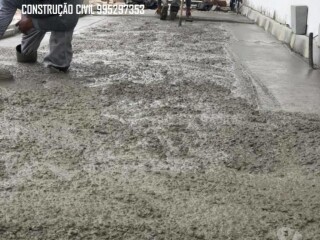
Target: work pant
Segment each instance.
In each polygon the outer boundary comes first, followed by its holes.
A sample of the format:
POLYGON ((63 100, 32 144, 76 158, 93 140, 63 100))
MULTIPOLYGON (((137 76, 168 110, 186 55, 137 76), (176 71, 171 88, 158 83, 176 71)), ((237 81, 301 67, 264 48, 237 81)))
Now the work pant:
MULTIPOLYGON (((73 53, 72 48, 72 44, 73 30, 70 31, 52 32, 51 33, 49 44, 50 48, 49 54, 44 58, 44 64, 47 66, 51 66, 61 68, 68 68, 72 60, 73 53)), ((46 33, 46 31, 37 30, 32 28, 27 34, 23 34, 21 46, 21 50, 22 54, 27 55, 35 51, 39 48, 40 44, 46 33)))
MULTIPOLYGON (((168 6, 168 0, 158 0, 158 6, 161 6, 163 2, 163 6, 168 6)), ((171 5, 174 6, 180 6, 180 2, 182 1, 176 0, 172 0, 172 1, 171 5)), ((187 8, 190 8, 191 6, 191 0, 186 0, 186 4, 187 8)))
POLYGON ((234 10, 235 6, 235 0, 231 0, 230 2, 230 6, 231 10, 234 10))

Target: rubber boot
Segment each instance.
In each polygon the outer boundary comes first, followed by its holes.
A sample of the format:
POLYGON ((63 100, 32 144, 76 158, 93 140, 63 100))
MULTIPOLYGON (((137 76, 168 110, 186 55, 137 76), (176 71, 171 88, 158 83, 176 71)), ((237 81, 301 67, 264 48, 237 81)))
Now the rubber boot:
POLYGON ((168 13, 168 5, 164 6, 163 6, 161 11, 160 18, 162 20, 166 20, 168 13))
POLYGON ((175 20, 175 18, 176 18, 180 8, 179 5, 172 5, 171 3, 170 10, 170 20, 175 20))
POLYGON ((21 51, 21 44, 17 46, 16 45, 16 50, 17 62, 22 63, 33 63, 37 62, 37 51, 34 52, 30 54, 26 55, 22 54, 21 51))

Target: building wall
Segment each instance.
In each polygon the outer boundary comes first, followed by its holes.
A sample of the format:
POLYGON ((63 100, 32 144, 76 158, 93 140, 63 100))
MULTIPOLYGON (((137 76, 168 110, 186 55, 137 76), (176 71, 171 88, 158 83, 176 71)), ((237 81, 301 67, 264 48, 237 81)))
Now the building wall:
POLYGON ((313 31, 315 35, 318 35, 318 30, 320 22, 320 0, 243 0, 247 5, 264 14, 284 24, 291 25, 291 5, 307 5, 309 10, 308 19, 308 33, 313 31))

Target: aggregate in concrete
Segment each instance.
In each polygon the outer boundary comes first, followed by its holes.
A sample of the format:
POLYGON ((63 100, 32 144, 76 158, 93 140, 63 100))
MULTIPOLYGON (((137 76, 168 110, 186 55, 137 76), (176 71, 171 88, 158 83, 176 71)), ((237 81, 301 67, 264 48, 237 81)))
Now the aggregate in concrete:
MULTIPOLYGON (((74 38, 74 60, 71 72, 66 75, 45 73, 41 64, 31 65, 15 64, 14 49, 0 47, 0 64, 13 72, 16 82, 0 89, 0 239, 234 239, 241 240, 276 239, 285 232, 301 234, 305 239, 317 239, 320 235, 319 224, 320 200, 319 161, 320 119, 318 115, 258 110, 251 82, 236 75, 237 64, 227 50, 231 35, 220 23, 194 22, 179 28, 176 22, 162 22, 155 18, 128 17, 108 19, 74 38)), ((39 52, 42 60, 47 48, 42 47, 39 52)))

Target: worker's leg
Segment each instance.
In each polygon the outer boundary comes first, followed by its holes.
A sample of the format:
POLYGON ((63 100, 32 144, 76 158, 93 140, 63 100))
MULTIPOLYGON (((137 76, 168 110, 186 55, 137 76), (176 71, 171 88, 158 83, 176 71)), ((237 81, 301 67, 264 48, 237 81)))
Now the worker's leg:
POLYGON ((160 14, 159 15, 161 14, 162 4, 162 0, 157 0, 157 7, 156 14, 160 14))
MULTIPOLYGON (((172 18, 173 20, 176 16, 180 8, 180 1, 178 0, 172 0, 170 11, 171 20, 172 18)), ((186 10, 186 16, 189 17, 191 16, 191 0, 185 0, 186 2, 187 9, 186 10)))
POLYGON ((11 22, 17 9, 18 8, 14 6, 14 1, 10 2, 11 1, 7 1, 5 2, 0 0, 0 39, 1 39, 5 32, 7 28, 11 22), (9 4, 10 3, 12 4, 9 4))
POLYGON ((35 52, 36 52, 39 47, 41 42, 43 39, 45 35, 45 32, 43 31, 37 30, 33 28, 27 34, 23 34, 22 38, 21 49, 21 53, 24 55, 29 55, 35 52))
POLYGON ((172 0, 171 4, 171 8, 173 6, 178 7, 178 12, 179 10, 181 0, 172 0))
POLYGON ((186 16, 189 17, 191 16, 191 0, 186 0, 186 8, 187 6, 186 12, 186 16))
POLYGON ((179 7, 180 6, 180 2, 182 1, 178 0, 172 0, 171 6, 178 6, 179 7))
POLYGON ((186 0, 186 4, 187 10, 189 8, 190 10, 191 6, 191 0, 186 0))
POLYGON ((161 20, 165 20, 167 18, 168 12, 168 7, 169 9, 168 4, 168 0, 162 0, 162 5, 163 3, 161 10, 160 18, 161 20))
MULTIPOLYGON (((181 1, 177 0, 172 0, 172 5, 176 6, 180 6, 181 1)), ((187 8, 191 8, 191 0, 185 0, 187 8)))
POLYGON ((170 19, 173 20, 175 19, 178 13, 180 6, 180 1, 182 0, 172 0, 172 2, 170 8, 170 19))
POLYGON ((230 5, 231 11, 233 11, 235 6, 234 7, 235 1, 236 0, 232 0, 230 1, 230 5))
POLYGON ((69 67, 72 60, 73 53, 72 48, 72 46, 73 30, 69 31, 63 32, 53 32, 51 33, 50 42, 50 50, 49 54, 45 57, 44 62, 44 64, 48 67, 54 67, 63 71, 66 71, 69 67))
POLYGON ((37 49, 38 49, 43 38, 45 34, 45 32, 44 31, 40 31, 33 28, 26 33, 28 34, 23 34, 21 44, 16 47, 17 55, 17 61, 23 63, 35 63, 37 60, 37 49))

